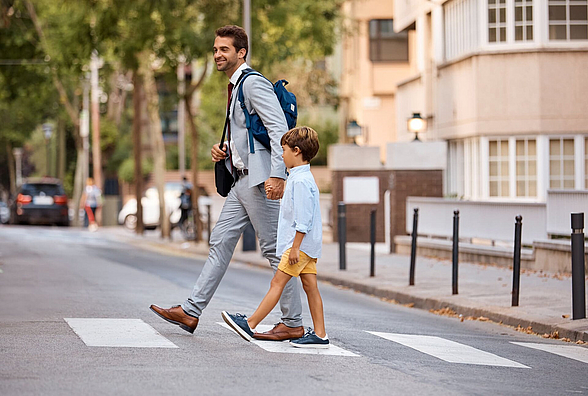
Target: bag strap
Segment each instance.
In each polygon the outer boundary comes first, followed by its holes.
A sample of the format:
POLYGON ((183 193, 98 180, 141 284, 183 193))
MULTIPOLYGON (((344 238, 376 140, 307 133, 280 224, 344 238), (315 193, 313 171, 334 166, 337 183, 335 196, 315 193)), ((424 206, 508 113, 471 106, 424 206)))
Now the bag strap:
MULTIPOLYGON (((222 136, 221 138, 220 145, 222 148, 225 139, 227 128, 229 121, 230 110, 228 107, 223 130, 222 136)), ((247 77, 249 73, 253 72, 258 73, 253 69, 249 68, 245 68, 239 77, 235 85, 239 86, 241 85, 239 85, 242 80, 247 77)), ((241 91, 242 93, 242 88, 241 91)))
POLYGON ((250 153, 255 153, 254 144, 254 139, 253 135, 251 131, 251 116, 246 108, 243 90, 244 80, 251 75, 255 75, 268 79, 262 74, 251 68, 246 68, 242 73, 237 83, 238 85, 238 94, 237 98, 244 113, 246 122, 246 126, 248 133, 250 153))

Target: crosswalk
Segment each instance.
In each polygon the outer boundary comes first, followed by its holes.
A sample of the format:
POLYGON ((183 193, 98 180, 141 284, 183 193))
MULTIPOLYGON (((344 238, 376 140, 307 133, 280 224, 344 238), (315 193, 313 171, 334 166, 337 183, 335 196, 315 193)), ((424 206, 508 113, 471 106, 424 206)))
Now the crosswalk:
MULTIPOLYGON (((66 322, 87 347, 163 348, 179 348, 148 324, 139 319, 83 318, 64 318, 66 322)), ((521 369, 528 369, 533 368, 524 364, 481 349, 442 337, 418 334, 405 334, 370 331, 364 332, 377 337, 398 344, 447 363, 521 369)), ((332 345, 327 349, 301 349, 292 347, 288 342, 278 342, 253 340, 252 344, 266 352, 277 353, 322 355, 345 357, 359 357, 361 352, 348 350, 338 345, 332 345)), ((528 348, 588 364, 588 348, 574 345, 563 345, 552 343, 510 342, 508 343, 524 348, 528 348)), ((236 337, 231 328, 222 322, 218 322, 227 332, 227 337, 236 337)), ((269 330, 272 326, 260 324, 256 330, 262 332, 269 330)), ((524 352, 519 354, 524 357, 524 352)))
POLYGON ((466 364, 490 366, 521 368, 529 368, 529 367, 511 360, 460 343, 435 336, 386 333, 368 331, 368 333, 403 345, 450 363, 466 364))

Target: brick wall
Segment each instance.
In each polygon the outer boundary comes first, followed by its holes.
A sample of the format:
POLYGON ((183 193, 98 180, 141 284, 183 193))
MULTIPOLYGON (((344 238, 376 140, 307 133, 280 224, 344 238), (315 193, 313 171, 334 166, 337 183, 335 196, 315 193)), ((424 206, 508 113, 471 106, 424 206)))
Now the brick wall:
POLYGON ((380 201, 377 205, 361 204, 350 204, 346 206, 347 242, 369 242, 370 236, 370 212, 372 208, 376 208, 376 242, 385 242, 384 195, 386 191, 390 190, 391 229, 390 241, 393 241, 394 235, 406 235, 406 222, 405 218, 406 200, 408 196, 442 197, 443 192, 443 172, 439 170, 364 170, 360 171, 332 171, 332 185, 333 207, 332 213, 333 235, 334 241, 338 241, 338 203, 343 200, 343 177, 378 177, 380 185, 380 201))
POLYGON ((406 197, 411 196, 434 197, 442 197, 443 193, 443 172, 440 170, 396 170, 391 173, 390 181, 391 219, 390 235, 391 247, 391 251, 395 251, 393 240, 395 235, 406 235, 406 197))
POLYGON ((334 241, 338 241, 338 203, 343 200, 343 178, 348 177, 378 177, 380 186, 380 196, 379 203, 375 205, 365 204, 350 204, 346 205, 347 242, 370 242, 370 212, 372 208, 376 208, 376 242, 384 242, 384 192, 389 189, 389 182, 390 170, 379 170, 367 171, 363 170, 361 171, 332 171, 332 194, 333 200, 332 211, 333 237, 334 241))

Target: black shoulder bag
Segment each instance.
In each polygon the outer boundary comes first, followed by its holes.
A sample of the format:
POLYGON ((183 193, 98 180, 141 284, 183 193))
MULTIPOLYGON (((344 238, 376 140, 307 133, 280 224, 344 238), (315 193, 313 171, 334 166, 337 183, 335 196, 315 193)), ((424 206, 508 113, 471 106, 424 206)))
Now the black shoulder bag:
MULTIPOLYGON (((234 182, 234 178, 230 171, 227 168, 225 164, 225 160, 222 160, 215 163, 215 182, 217 191, 221 196, 226 197, 229 193, 234 182)), ((224 141, 228 123, 229 121, 229 114, 227 114, 219 147, 224 148, 224 141)))

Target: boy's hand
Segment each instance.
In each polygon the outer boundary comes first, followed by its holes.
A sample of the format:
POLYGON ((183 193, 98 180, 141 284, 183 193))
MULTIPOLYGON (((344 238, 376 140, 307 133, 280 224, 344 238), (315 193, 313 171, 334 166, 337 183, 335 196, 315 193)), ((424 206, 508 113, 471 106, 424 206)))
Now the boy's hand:
POLYGON ((289 263, 290 265, 294 265, 298 263, 299 261, 299 249, 297 248, 291 248, 289 255, 289 263))

